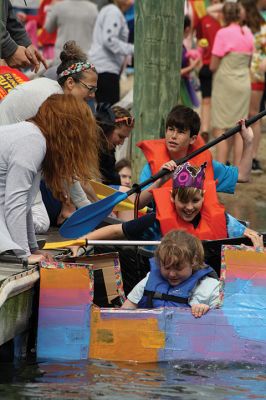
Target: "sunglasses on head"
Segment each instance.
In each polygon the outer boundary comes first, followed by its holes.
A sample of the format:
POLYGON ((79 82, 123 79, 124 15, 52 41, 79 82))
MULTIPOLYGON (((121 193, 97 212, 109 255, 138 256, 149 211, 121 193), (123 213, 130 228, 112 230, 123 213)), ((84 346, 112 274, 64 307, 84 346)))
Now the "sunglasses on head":
POLYGON ((128 117, 124 116, 126 117, 117 118, 115 119, 115 123, 124 122, 125 122, 125 124, 129 127, 133 127, 134 125, 134 117, 128 117))

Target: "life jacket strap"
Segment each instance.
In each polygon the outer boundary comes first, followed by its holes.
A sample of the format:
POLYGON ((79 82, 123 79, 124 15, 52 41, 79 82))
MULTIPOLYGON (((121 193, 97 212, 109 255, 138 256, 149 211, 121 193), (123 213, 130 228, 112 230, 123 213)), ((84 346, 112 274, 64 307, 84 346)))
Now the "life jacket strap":
POLYGON ((157 292, 154 291, 144 290, 144 295, 147 296, 147 308, 153 308, 153 304, 152 301, 153 299, 157 299, 161 300, 174 302, 184 304, 188 304, 188 299, 186 298, 176 296, 157 292))

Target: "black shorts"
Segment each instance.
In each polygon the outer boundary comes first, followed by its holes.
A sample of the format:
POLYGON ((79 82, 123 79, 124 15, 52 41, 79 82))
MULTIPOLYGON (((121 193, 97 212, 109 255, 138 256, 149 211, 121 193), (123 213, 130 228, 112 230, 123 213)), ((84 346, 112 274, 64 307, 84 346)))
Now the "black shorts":
POLYGON ((119 87, 120 77, 119 75, 107 72, 103 72, 105 73, 99 73, 98 76, 98 82, 97 87, 98 87, 97 91, 95 95, 97 103, 101 103, 103 102, 108 103, 112 105, 120 100, 120 89, 119 87))
POLYGON ((203 65, 199 72, 200 88, 202 96, 202 98, 211 97, 212 85, 212 73, 210 70, 208 65, 203 65))

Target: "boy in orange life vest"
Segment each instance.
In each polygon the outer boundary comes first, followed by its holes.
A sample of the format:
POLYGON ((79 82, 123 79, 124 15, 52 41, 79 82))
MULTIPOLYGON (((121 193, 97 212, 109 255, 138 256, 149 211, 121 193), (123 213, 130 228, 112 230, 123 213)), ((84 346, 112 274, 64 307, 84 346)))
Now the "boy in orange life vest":
POLYGON ((207 312, 211 308, 215 308, 219 302, 219 282, 215 276, 212 269, 204 264, 204 252, 202 244, 199 239, 183 231, 173 230, 168 233, 162 240, 155 253, 155 258, 150 260, 151 270, 144 279, 139 282, 128 295, 126 300, 122 307, 125 309, 148 308, 169 307, 191 307, 191 312, 194 317, 200 317, 207 312))
POLYGON ((258 234, 243 225, 233 217, 225 212, 224 208, 219 202, 217 195, 215 182, 205 180, 205 176, 206 162, 199 167, 191 166, 189 162, 177 167, 173 175, 173 181, 172 192, 167 187, 151 190, 156 204, 156 218, 159 222, 162 236, 172 229, 180 229, 185 230, 203 240, 212 240, 230 237, 246 236, 255 241, 254 246, 260 238, 258 234))
MULTIPOLYGON (((89 240, 113 239, 144 240, 160 240, 162 236, 173 229, 180 229, 185 230, 203 240, 210 240, 221 239, 227 237, 238 237, 244 235, 251 239, 255 247, 261 246, 261 238, 258 233, 246 227, 229 214, 225 213, 224 207, 219 203, 216 192, 215 182, 205 180, 206 162, 199 167, 190 166, 189 162, 177 167, 173 175, 173 190, 168 187, 164 187, 152 189, 150 195, 154 198, 156 205, 156 211, 148 214, 138 219, 125 222, 121 224, 109 225, 94 231, 85 236, 89 240)), ((170 160, 168 168, 171 169, 170 165, 174 162, 170 160)))
MULTIPOLYGON (((189 154, 204 144, 203 140, 198 133, 200 129, 200 119, 197 113, 189 107, 178 105, 171 110, 166 119, 166 126, 165 139, 146 140, 138 143, 148 162, 143 169, 140 178, 141 183, 153 174, 157 173, 163 164, 171 160, 179 159, 189 154)), ((246 129, 243 120, 241 123, 241 134, 243 141, 243 151, 241 160, 238 166, 227 166, 212 159, 211 151, 207 150, 190 160, 191 165, 200 165, 207 161, 208 163, 206 171, 206 179, 218 181, 217 186, 217 192, 234 193, 235 187, 237 182, 248 182, 250 175, 252 163, 253 133, 251 128, 246 129)), ((171 186, 170 180, 166 185, 171 186)))

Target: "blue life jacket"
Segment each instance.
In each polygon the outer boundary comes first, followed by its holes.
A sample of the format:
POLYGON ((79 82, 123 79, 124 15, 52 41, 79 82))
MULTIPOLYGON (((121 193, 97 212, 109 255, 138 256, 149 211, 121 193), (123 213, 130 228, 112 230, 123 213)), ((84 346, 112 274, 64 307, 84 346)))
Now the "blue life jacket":
POLYGON ((156 263, 155 258, 151 258, 150 263, 151 271, 144 289, 144 293, 143 296, 138 304, 138 308, 148 308, 171 307, 188 307, 188 301, 192 291, 200 280, 207 275, 217 279, 218 278, 214 270, 209 266, 195 272, 186 280, 175 286, 171 286, 161 275, 159 267, 156 263))

